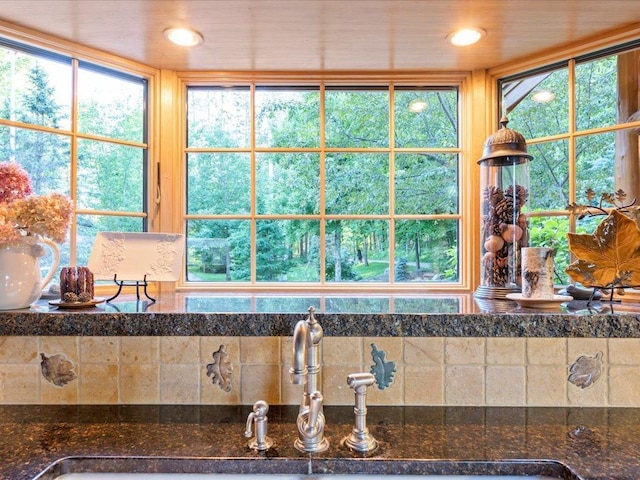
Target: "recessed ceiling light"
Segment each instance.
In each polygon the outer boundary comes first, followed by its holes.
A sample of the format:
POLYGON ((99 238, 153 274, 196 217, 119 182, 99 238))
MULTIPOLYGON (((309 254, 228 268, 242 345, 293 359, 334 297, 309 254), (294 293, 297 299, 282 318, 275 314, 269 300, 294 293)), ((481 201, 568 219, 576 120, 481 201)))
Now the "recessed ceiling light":
POLYGON ((448 36, 449 42, 455 46, 466 46, 471 45, 475 43, 481 39, 487 33, 483 30, 478 28, 464 28, 454 32, 448 36))
POLYGON ((165 30, 164 30, 163 34, 167 39, 176 44, 182 46, 195 46, 200 44, 204 42, 203 36, 199 33, 191 29, 185 28, 170 28, 165 30))

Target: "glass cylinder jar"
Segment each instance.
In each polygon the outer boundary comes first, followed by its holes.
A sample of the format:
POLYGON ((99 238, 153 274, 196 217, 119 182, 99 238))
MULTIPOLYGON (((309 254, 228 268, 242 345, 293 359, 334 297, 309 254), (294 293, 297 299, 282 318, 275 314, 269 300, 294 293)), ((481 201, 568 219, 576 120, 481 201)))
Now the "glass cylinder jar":
POLYGON ((480 284, 475 293, 475 297, 502 299, 509 293, 521 292, 521 248, 528 246, 529 233, 526 213, 529 193, 529 161, 532 157, 526 151, 526 142, 521 134, 506 127, 508 120, 503 116, 500 129, 488 138, 484 146, 483 156, 478 162, 480 166, 481 255, 480 284))

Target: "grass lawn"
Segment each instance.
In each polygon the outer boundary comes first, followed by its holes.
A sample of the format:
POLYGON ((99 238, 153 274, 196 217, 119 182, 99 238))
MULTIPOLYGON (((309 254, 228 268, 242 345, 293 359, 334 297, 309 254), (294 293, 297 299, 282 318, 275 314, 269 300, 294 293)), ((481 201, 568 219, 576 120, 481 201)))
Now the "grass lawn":
POLYGON ((375 261, 369 260, 369 265, 367 266, 363 263, 354 265, 353 270, 360 276, 362 280, 369 280, 383 275, 388 268, 388 260, 383 260, 375 261))
POLYGON ((193 269, 188 269, 190 281, 215 282, 226 282, 226 277, 224 273, 205 273, 199 270, 193 269), (199 280, 194 280, 197 278, 199 280))
POLYGON ((307 265, 300 265, 287 270, 287 281, 296 282, 315 281, 319 281, 319 273, 316 267, 307 265))

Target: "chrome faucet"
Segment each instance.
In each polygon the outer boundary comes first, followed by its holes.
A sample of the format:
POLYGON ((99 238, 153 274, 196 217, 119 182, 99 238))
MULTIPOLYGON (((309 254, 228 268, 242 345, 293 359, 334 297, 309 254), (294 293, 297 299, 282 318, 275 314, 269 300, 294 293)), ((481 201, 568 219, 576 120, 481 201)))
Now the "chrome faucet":
POLYGON ((253 450, 264 452, 273 446, 273 442, 268 436, 268 422, 267 415, 269 408, 267 401, 259 400, 253 405, 253 411, 248 415, 245 432, 245 437, 251 438, 248 443, 248 447, 253 450), (254 423, 255 425, 255 436, 252 437, 254 423))
POLYGON ((303 452, 315 453, 325 451, 328 447, 328 442, 324 437, 325 418, 323 411, 323 397, 318 387, 319 375, 321 370, 319 349, 323 334, 322 328, 315 318, 313 307, 309 307, 309 317, 305 320, 300 320, 295 326, 293 336, 293 365, 290 369, 291 383, 303 385, 303 395, 297 419, 298 437, 294 443, 295 448, 303 452))
POLYGON ((353 390, 355 394, 355 405, 354 409, 355 419, 355 425, 350 435, 343 439, 342 444, 352 451, 359 453, 367 453, 372 452, 377 449, 378 443, 367 427, 366 420, 367 411, 366 402, 367 387, 372 386, 375 382, 375 378, 373 374, 369 373, 357 373, 348 375, 347 379, 347 383, 353 390))

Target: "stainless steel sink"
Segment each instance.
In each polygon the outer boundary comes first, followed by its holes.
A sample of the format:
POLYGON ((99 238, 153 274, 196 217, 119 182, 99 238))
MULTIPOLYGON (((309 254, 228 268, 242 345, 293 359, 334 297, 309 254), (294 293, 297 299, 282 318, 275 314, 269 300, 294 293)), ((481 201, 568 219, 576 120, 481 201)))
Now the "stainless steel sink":
POLYGON ((66 457, 55 462, 37 476, 36 480, 342 480, 540 480, 580 479, 569 467, 560 462, 549 460, 517 460, 457 461, 453 460, 358 458, 260 457, 249 458, 189 457, 138 457, 132 456, 108 457, 66 457))

